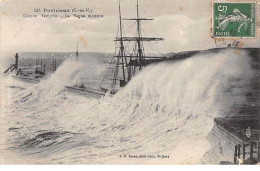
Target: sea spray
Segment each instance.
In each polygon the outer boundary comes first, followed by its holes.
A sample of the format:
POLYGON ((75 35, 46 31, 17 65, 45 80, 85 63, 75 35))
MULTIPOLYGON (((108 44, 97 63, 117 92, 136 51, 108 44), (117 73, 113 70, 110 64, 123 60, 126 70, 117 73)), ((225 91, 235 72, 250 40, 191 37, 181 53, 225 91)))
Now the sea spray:
POLYGON ((71 122, 78 126, 87 134, 92 137, 106 137, 122 148, 124 153, 133 154, 149 154, 166 153, 172 155, 170 162, 175 163, 189 162, 197 165, 205 152, 211 148, 206 138, 213 126, 213 119, 217 116, 223 116, 234 114, 229 112, 231 107, 235 104, 243 104, 245 100, 243 92, 248 88, 248 83, 253 74, 249 66, 250 58, 248 58, 246 53, 234 54, 232 50, 217 54, 211 54, 199 55, 184 61, 157 64, 146 68, 129 83, 126 87, 122 89, 112 98, 106 97, 97 105, 92 108, 81 106, 80 111, 75 109, 71 122), (120 138, 127 139, 123 144, 120 140, 120 138), (139 147, 134 150, 127 150, 139 147))
POLYGON ((37 145, 27 149, 26 153, 36 153, 40 156, 44 152, 45 160, 33 159, 38 162, 47 163, 54 163, 61 162, 70 163, 75 160, 84 163, 113 163, 119 160, 123 163, 150 163, 189 164, 200 164, 202 156, 212 147, 206 138, 213 126, 213 119, 217 116, 228 116, 233 104, 243 104, 245 100, 244 96, 253 73, 250 68, 250 58, 242 50, 239 54, 233 53, 232 49, 217 54, 211 53, 195 56, 185 60, 159 63, 147 67, 135 77, 113 97, 107 96, 99 100, 93 100, 69 95, 62 91, 62 87, 79 81, 77 65, 74 70, 69 63, 61 66, 52 77, 44 81, 31 90, 34 97, 33 104, 25 101, 18 102, 15 106, 23 107, 22 111, 18 107, 14 112, 18 113, 20 118, 26 118, 20 131, 19 143, 23 144, 29 140, 35 141, 35 137, 41 137, 43 129, 55 135, 59 132, 63 135, 70 136, 68 140, 60 138, 59 144, 55 139, 48 140, 49 146, 44 146, 47 140, 38 141, 37 145), (118 157, 122 155, 155 155, 169 155, 169 159, 143 159, 137 160, 118 157), (73 134, 65 135, 64 131, 73 134), (74 133, 81 136, 73 137, 74 133), (65 74, 66 70, 70 73, 65 74))

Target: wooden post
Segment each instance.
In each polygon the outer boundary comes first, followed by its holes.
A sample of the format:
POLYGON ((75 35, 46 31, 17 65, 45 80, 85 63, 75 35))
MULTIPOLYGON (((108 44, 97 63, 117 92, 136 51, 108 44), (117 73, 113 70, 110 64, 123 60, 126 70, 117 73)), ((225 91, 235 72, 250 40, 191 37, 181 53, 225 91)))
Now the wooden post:
POLYGON ((258 139, 257 144, 257 156, 259 162, 260 160, 260 143, 258 139))
POLYGON ((253 141, 250 141, 250 160, 253 159, 253 141))
POLYGON ((55 72, 57 68, 56 58, 55 61, 55 72))
POLYGON ((239 147, 237 147, 238 153, 238 158, 240 159, 241 154, 240 149, 241 149, 241 145, 240 144, 236 145, 239 147))
POLYGON ((18 67, 18 57, 19 59, 18 53, 16 53, 15 58, 15 68, 17 71, 18 67))
POLYGON ((234 159, 234 164, 238 163, 237 162, 237 145, 235 146, 234 159))
POLYGON ((245 142, 243 142, 242 148, 243 156, 243 160, 245 160, 245 142))
POLYGON ((45 76, 45 70, 46 64, 44 64, 43 67, 43 72, 45 76))
POLYGON ((54 58, 53 56, 53 73, 55 71, 54 58))

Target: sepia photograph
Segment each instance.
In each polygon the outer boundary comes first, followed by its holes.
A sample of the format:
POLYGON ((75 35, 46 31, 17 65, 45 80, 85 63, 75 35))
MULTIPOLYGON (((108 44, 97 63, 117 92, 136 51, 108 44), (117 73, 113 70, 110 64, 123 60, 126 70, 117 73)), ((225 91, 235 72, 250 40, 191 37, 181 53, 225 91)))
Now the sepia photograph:
POLYGON ((260 0, 254 0, 97 0, 0 0, 0 165, 256 165, 260 164, 260 0))

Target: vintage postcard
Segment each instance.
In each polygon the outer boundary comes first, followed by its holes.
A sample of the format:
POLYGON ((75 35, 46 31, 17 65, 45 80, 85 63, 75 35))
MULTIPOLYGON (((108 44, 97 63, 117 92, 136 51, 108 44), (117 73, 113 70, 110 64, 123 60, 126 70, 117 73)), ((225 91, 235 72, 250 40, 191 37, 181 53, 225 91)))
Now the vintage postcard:
POLYGON ((0 27, 0 164, 74 164, 113 164, 198 165, 217 165, 260 164, 260 16, 260 3, 256 0, 247 1, 241 0, 127 0, 0 0, 0 27))

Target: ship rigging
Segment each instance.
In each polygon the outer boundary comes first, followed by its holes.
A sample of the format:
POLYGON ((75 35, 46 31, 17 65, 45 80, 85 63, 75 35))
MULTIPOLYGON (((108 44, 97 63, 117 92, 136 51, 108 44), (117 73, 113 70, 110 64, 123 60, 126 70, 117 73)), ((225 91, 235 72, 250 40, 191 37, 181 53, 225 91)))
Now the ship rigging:
POLYGON ((116 44, 115 53, 110 62, 109 66, 100 86, 101 89, 107 92, 108 90, 112 94, 116 93, 120 87, 124 87, 133 77, 147 65, 153 63, 158 62, 166 58, 158 55, 150 56, 146 56, 144 46, 144 42, 155 42, 164 40, 163 38, 149 37, 143 37, 142 30, 141 26, 143 21, 149 21, 154 19, 144 18, 140 17, 138 0, 137 0, 136 9, 136 18, 130 18, 126 19, 122 18, 120 0, 119 3, 119 25, 118 34, 114 41, 116 44), (131 37, 125 37, 123 34, 123 21, 134 21, 136 25, 136 35, 131 37), (132 48, 125 48, 128 47, 128 43, 130 43, 133 42, 132 48))

